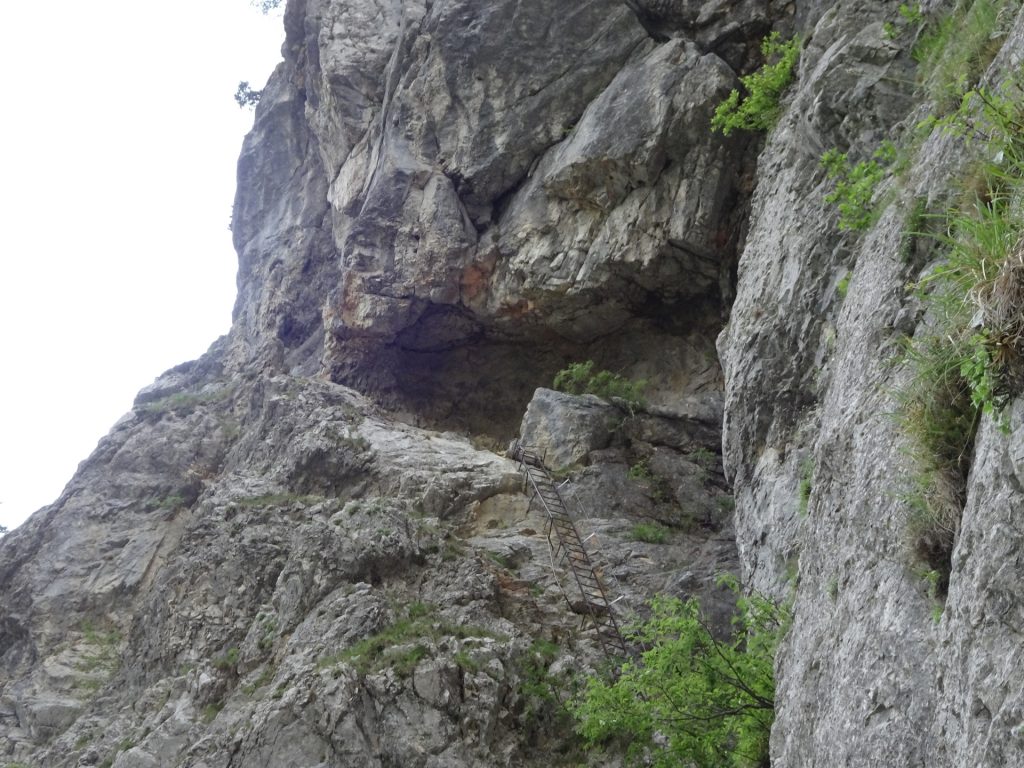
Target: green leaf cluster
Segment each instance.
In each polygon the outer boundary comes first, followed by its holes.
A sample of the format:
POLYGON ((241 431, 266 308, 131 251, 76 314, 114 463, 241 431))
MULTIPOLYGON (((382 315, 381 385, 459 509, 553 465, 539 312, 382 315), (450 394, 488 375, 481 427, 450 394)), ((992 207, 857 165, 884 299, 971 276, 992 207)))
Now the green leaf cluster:
POLYGON ((222 655, 214 659, 212 663, 216 670, 235 673, 237 666, 240 659, 240 650, 236 647, 231 647, 222 655))
POLYGON ((912 6, 905 4, 901 4, 898 8, 899 22, 895 23, 887 21, 883 26, 883 32, 885 39, 894 40, 898 38, 906 31, 913 31, 920 27, 924 22, 924 16, 923 11, 920 5, 916 4, 912 6))
POLYGON ((960 374, 969 386, 971 403, 974 408, 988 414, 994 413, 998 389, 997 376, 993 359, 993 348, 988 331, 984 329, 978 333, 974 334, 966 341, 969 355, 961 361, 960 374))
POLYGON ((252 5, 259 8, 263 14, 267 14, 272 10, 276 9, 282 4, 283 0, 251 0, 252 5))
POLYGON ((255 107, 260 101, 264 91, 253 89, 247 81, 240 81, 234 95, 234 99, 240 108, 251 107, 255 107))
POLYGON ((796 37, 784 42, 778 32, 774 32, 762 41, 761 50, 766 62, 761 68, 740 78, 746 95, 742 96, 736 89, 717 107, 711 121, 711 128, 728 136, 735 130, 767 131, 774 125, 781 113, 780 97, 794 79, 794 71, 800 55, 800 40, 796 37))
POLYGON ((964 0, 957 4, 953 11, 933 21, 913 47, 912 56, 919 63, 918 80, 925 93, 933 100, 939 112, 943 114, 955 108, 961 97, 975 85, 1002 45, 1007 30, 1001 28, 1001 20, 1011 0, 964 0))
POLYGON ((1001 410, 1013 394, 1019 374, 1012 371, 1024 351, 1024 215, 1018 203, 1024 191, 1024 89, 1013 80, 999 89, 977 89, 966 94, 958 110, 938 123, 944 130, 960 137, 968 148, 975 148, 984 159, 963 183, 968 190, 963 201, 945 213, 943 233, 935 237, 946 250, 945 259, 918 282, 917 291, 936 321, 936 340, 917 345, 910 359, 918 371, 948 380, 956 394, 966 393, 974 410, 991 415, 1001 410), (922 360, 923 352, 930 352, 930 362, 922 360))
POLYGON ((851 164, 847 153, 842 153, 834 148, 826 152, 819 161, 826 170, 828 178, 835 181, 835 189, 824 197, 825 201, 836 205, 840 214, 839 227, 844 230, 865 230, 876 220, 876 210, 872 203, 878 186, 888 173, 888 168, 896 158, 896 149, 894 143, 886 141, 874 152, 869 160, 851 164))
POLYGON ((330 668, 342 663, 350 664, 360 675, 380 671, 387 667, 393 669, 399 677, 409 677, 420 661, 434 653, 437 645, 446 638, 461 639, 487 637, 503 640, 508 639, 484 628, 471 625, 456 625, 439 617, 437 607, 428 603, 414 602, 407 607, 404 617, 398 619, 377 633, 357 642, 349 648, 321 659, 318 663, 319 668, 330 668))
POLYGON ((654 476, 646 459, 641 459, 632 465, 628 471, 628 477, 633 480, 648 480, 654 476))
POLYGON ((642 394, 647 385, 647 380, 632 381, 618 374, 605 370, 595 371, 595 363, 591 360, 580 363, 574 363, 557 373, 554 379, 553 389, 575 395, 592 394, 606 399, 617 398, 624 400, 630 408, 642 407, 643 401, 642 394))
POLYGON ((564 681, 558 679, 549 672, 549 668, 561 652, 559 645, 544 639, 535 639, 519 662, 519 672, 520 676, 519 693, 526 699, 526 713, 528 718, 537 714, 543 709, 545 704, 553 702, 560 703, 559 693, 562 689, 564 681))
MULTIPOLYGON (((788 624, 788 611, 761 597, 738 596, 738 612, 730 639, 715 638, 695 599, 684 601, 662 596, 651 602, 652 617, 631 632, 634 640, 648 648, 636 662, 626 662, 615 682, 593 678, 572 706, 581 736, 590 744, 618 744, 624 748, 629 764, 668 768, 687 766, 698 768, 757 768, 768 765, 768 739, 774 716, 773 662, 777 645, 788 624)), ((727 582, 738 592, 734 579, 727 582)))
POLYGON ((999 88, 968 91, 955 112, 933 123, 960 139, 966 149, 983 159, 962 182, 967 193, 940 218, 940 234, 934 236, 945 251, 943 260, 928 271, 915 288, 928 311, 929 324, 907 343, 905 361, 910 373, 898 396, 900 421, 914 469, 906 496, 910 512, 906 529, 911 552, 918 562, 942 575, 943 591, 951 566, 951 554, 964 503, 974 439, 982 413, 997 416, 1024 383, 1024 213, 1019 205, 1024 189, 1024 96, 1019 74, 999 88))
POLYGON ((666 543, 668 534, 668 529, 663 525, 656 523, 639 523, 631 529, 629 537, 631 540, 654 544, 662 544, 666 543))
POLYGON ((199 392, 177 392, 154 401, 146 402, 136 407, 140 413, 152 415, 163 415, 171 412, 181 416, 189 415, 198 408, 209 405, 217 405, 228 401, 234 393, 234 385, 228 385, 213 389, 209 389, 199 392))

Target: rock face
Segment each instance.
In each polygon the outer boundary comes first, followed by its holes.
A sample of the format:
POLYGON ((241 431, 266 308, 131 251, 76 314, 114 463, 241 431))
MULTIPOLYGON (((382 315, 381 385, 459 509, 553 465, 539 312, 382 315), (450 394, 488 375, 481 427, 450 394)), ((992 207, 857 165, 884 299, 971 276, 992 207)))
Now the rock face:
POLYGON ((355 387, 419 419, 502 438, 511 436, 535 387, 581 355, 655 381, 654 401, 719 385, 701 373, 722 313, 739 232, 743 147, 705 130, 712 109, 737 81, 723 60, 682 39, 657 47, 618 0, 587 0, 553 14, 547 2, 349 3, 313 1, 288 6, 286 60, 272 78, 241 157, 234 231, 241 263, 235 338, 238 357, 306 374, 321 364, 334 381, 355 387), (672 348, 657 367, 635 347, 672 348))
MULTIPOLYGON (((1024 764, 1021 568, 1024 405, 1010 404, 1005 430, 986 416, 978 433, 944 606, 935 602, 906 554, 905 442, 891 414, 902 381, 901 341, 928 320, 906 287, 935 255, 907 239, 908 219, 921 199, 941 210, 965 158, 954 137, 934 131, 879 190, 880 213, 864 233, 839 230, 819 157, 832 146, 862 159, 886 138, 906 139, 927 111, 911 49, 921 29, 877 0, 789 4, 668 0, 433 0, 289 0, 283 61, 268 83, 240 157, 233 234, 240 261, 233 329, 202 358, 162 374, 82 465, 59 500, 0 541, 0 765, 151 767, 279 766, 456 768, 616 762, 580 753, 558 703, 535 692, 568 671, 589 675, 600 653, 549 553, 541 510, 531 506, 515 464, 497 451, 518 434, 547 457, 624 621, 657 592, 700 597, 717 626, 727 627, 731 608, 714 577, 736 571, 749 587, 793 603, 794 621, 778 655, 773 766, 1007 766, 1024 764), (759 41, 769 30, 803 37, 798 76, 767 139, 710 132, 713 110, 759 61, 759 41), (600 369, 650 382, 641 407, 547 390, 557 369, 589 359, 600 369), (637 532, 639 523, 660 525, 663 543, 637 532)), ((1006 2, 989 39, 993 83, 1024 58, 1024 19, 1006 2)))
MULTIPOLYGON (((758 183, 729 326, 718 341, 726 376, 724 445, 726 465, 736 491, 736 532, 745 579, 761 589, 795 596, 794 623, 777 660, 779 688, 772 744, 773 766, 850 765, 1009 766, 1024 762, 1020 665, 1021 639, 1015 618, 1021 614, 1021 527, 1008 519, 1009 509, 1021 509, 1019 475, 1020 403, 1011 407, 1006 435, 985 419, 978 437, 945 608, 936 604, 905 548, 911 503, 905 498, 910 466, 896 419, 894 393, 905 378, 901 341, 925 321, 918 299, 906 287, 930 257, 908 254, 906 232, 916 199, 943 209, 964 156, 952 137, 936 131, 921 146, 898 182, 888 182, 879 195, 890 200, 867 232, 842 234, 821 198, 828 189, 817 159, 825 148, 838 147, 864 158, 885 138, 906 135, 920 118, 907 38, 888 39, 880 28, 886 17, 882 3, 856 2, 819 10, 809 17, 799 79, 785 115, 759 158, 758 183), (810 491, 801 513, 800 484, 810 491), (846 296, 836 285, 849 275, 846 296), (1011 582, 1019 587, 1014 598, 1005 591, 1011 582)), ((997 81, 1021 57, 1022 23, 1019 14, 988 74, 997 81)))

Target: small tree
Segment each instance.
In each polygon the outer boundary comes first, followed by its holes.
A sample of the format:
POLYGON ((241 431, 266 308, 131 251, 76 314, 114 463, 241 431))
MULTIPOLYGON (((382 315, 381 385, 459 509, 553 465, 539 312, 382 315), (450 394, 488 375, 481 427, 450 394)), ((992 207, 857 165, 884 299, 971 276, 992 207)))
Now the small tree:
MULTIPOLYGON (((686 602, 661 596, 652 601, 652 618, 632 631, 633 638, 649 649, 635 662, 626 662, 614 683, 594 678, 573 706, 578 731, 590 745, 609 742, 623 744, 630 764, 667 768, 690 765, 699 768, 760 768, 768 766, 769 733, 774 717, 774 653, 788 622, 788 611, 761 597, 738 596, 733 635, 728 641, 717 640, 694 598, 686 602)), ((734 578, 724 581, 739 592, 734 578)))
POLYGON ((252 4, 260 9, 263 14, 267 14, 272 10, 277 8, 282 4, 283 0, 252 0, 252 4))
POLYGON ((258 104, 264 91, 252 89, 247 81, 240 81, 234 97, 240 108, 253 107, 258 104))

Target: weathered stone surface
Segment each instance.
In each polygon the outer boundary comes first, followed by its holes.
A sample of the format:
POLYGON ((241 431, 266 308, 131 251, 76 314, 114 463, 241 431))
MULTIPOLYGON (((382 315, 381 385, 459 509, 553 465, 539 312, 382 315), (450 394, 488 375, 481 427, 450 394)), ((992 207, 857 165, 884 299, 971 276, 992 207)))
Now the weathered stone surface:
POLYGON ((548 466, 556 469, 586 462, 589 452, 608 447, 614 431, 625 416, 614 404, 593 395, 576 396, 542 388, 536 391, 526 410, 520 430, 521 439, 542 457, 548 466))
MULTIPOLYGON (((906 221, 916 195, 942 203, 964 158, 950 137, 937 132, 927 140, 898 184, 881 190, 892 198, 867 233, 842 235, 821 199, 828 190, 816 158, 831 146, 864 158, 904 120, 912 125, 917 119, 906 41, 888 41, 877 29, 885 17, 879 4, 856 2, 809 16, 816 23, 801 61, 801 77, 787 111, 760 158, 749 236, 740 264, 736 303, 719 345, 726 374, 724 462, 736 489, 736 534, 745 578, 762 591, 795 595, 795 622, 778 656, 777 718, 772 739, 773 765, 1009 765, 1021 760, 1011 725, 1020 679, 1002 663, 1013 654, 1004 624, 977 619, 991 590, 989 577, 1014 557, 1015 534, 1003 527, 1013 465, 1003 439, 986 425, 977 448, 962 531, 957 544, 949 598, 938 624, 929 617, 936 606, 906 549, 908 461, 896 421, 893 393, 903 380, 900 339, 920 322, 920 306, 906 290, 927 252, 904 259, 906 221), (999 530, 1001 552, 974 544, 999 530), (834 287, 845 273, 851 274, 845 300, 834 287)), ((1019 22, 1004 51, 1020 45, 1019 22)))
MULTIPOLYGON (((652 48, 631 12, 616 0, 589 0, 556 14, 543 2, 359 3, 313 0, 288 4, 285 61, 271 79, 240 162, 234 229, 242 268, 231 359, 306 374, 314 372, 318 356, 332 379, 373 393, 383 402, 428 420, 504 438, 512 433, 533 390, 581 353, 579 342, 587 339, 630 367, 642 362, 636 340, 673 336, 707 357, 737 239, 718 219, 727 215, 736 193, 740 146, 712 136, 701 123, 736 80, 722 60, 682 40, 652 48), (548 236, 549 230, 577 231, 572 241, 548 236), (523 221, 523 206, 549 212, 523 221), (641 234, 638 217, 652 219, 641 234)), ((691 378, 701 363, 685 357, 659 372, 657 383, 666 399, 680 377, 691 378)))
MULTIPOLYGON (((426 431, 394 422, 365 398, 335 385, 281 374, 224 384, 217 360, 208 359, 163 376, 103 442, 58 502, 3 541, 4 699, 14 722, 1 725, 11 756, 60 767, 109 761, 121 766, 226 765, 422 765, 537 764, 522 728, 521 666, 533 634, 552 633, 587 665, 594 656, 593 641, 581 636, 550 562, 542 521, 529 511, 514 464, 453 434, 426 431), (403 617, 420 605, 417 632, 374 654, 358 672, 345 652, 403 617), (417 654, 406 673, 392 668, 405 653, 417 654), (71 539, 59 535, 70 523, 79 526, 71 539)), ((709 572, 728 561, 728 542, 709 550, 687 533, 677 541, 655 546, 657 557, 627 554, 617 570, 629 576, 626 605, 641 606, 652 580, 646 575, 688 552, 709 572)), ((604 537, 611 545, 629 532, 629 513, 604 537)), ((565 734, 547 730, 529 739, 556 740, 565 734)))
POLYGON ((749 41, 759 39, 770 29, 772 17, 779 17, 780 13, 770 8, 774 3, 752 2, 748 0, 718 0, 711 2, 701 2, 694 0, 625 0, 626 5, 634 11, 638 20, 653 39, 663 41, 673 38, 683 38, 695 40, 703 50, 716 53, 739 70, 749 58, 749 41))
MULTIPOLYGON (((530 505, 515 465, 497 453, 517 431, 567 473, 559 482, 622 618, 641 612, 653 592, 701 597, 716 627, 727 627, 732 605, 715 576, 738 571, 748 586, 794 605, 794 623, 778 654, 773 766, 1006 766, 1022 764, 1021 568, 1024 407, 1013 402, 1006 433, 986 418, 980 431, 942 616, 905 555, 904 443, 892 418, 901 339, 921 323, 921 304, 904 290, 934 253, 918 243, 904 260, 906 219, 917 196, 941 208, 955 195, 950 178, 970 159, 949 136, 936 131, 879 196, 886 206, 864 234, 838 231, 819 156, 834 146, 858 160, 923 117, 908 35, 883 34, 893 9, 877 0, 799 3, 583 0, 555 8, 543 0, 290 0, 285 11, 285 59, 270 79, 241 155, 233 231, 240 264, 233 329, 200 360, 171 369, 143 391, 54 503, 0 541, 0 761, 46 766, 111 765, 115 768, 278 766, 547 766, 569 730, 555 702, 532 700, 525 685, 538 637, 559 643, 548 673, 592 672, 599 656, 565 572, 553 567, 542 509, 530 505), (753 168, 759 140, 710 133, 714 107, 757 62, 758 40, 771 28, 804 39, 797 81, 753 168), (584 361, 651 384, 632 414, 593 397, 572 397, 542 389, 566 363, 584 361)), ((1009 6, 1000 19, 993 80, 1024 59, 1024 25, 1009 6)))
POLYGON ((694 44, 678 40, 637 55, 590 105, 566 138, 543 157, 524 186, 514 196, 500 226, 499 259, 489 298, 489 312, 501 317, 527 297, 532 314, 584 343, 619 329, 644 303, 668 306, 717 294, 731 234, 723 229, 734 197, 738 162, 735 147, 707 129, 713 109, 737 82, 726 64, 713 55, 701 55, 694 44))

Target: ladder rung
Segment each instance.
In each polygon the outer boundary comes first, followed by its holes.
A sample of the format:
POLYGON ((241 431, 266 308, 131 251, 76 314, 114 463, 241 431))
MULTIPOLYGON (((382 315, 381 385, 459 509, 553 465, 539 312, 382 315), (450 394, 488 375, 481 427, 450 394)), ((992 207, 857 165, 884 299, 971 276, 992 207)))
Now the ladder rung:
POLYGON ((570 535, 570 531, 563 531, 556 528, 556 534, 559 534, 558 538, 562 543, 571 545, 578 549, 583 549, 582 545, 576 537, 570 535))

